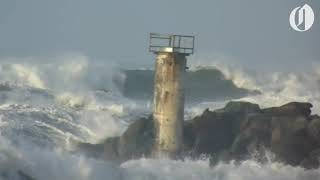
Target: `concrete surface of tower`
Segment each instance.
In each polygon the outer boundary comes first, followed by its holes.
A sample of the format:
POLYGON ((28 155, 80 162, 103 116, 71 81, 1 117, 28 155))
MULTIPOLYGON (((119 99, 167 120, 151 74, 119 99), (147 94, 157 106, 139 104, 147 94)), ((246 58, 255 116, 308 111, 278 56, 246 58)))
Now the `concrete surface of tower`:
POLYGON ((165 156, 173 158, 178 156, 182 149, 183 141, 184 102, 185 100, 184 95, 185 71, 187 67, 186 64, 186 57, 194 53, 194 36, 170 35, 156 34, 152 33, 150 36, 150 40, 149 51, 156 54, 154 85, 154 97, 153 118, 155 125, 155 138, 156 136, 153 152, 153 154, 157 156, 165 156))

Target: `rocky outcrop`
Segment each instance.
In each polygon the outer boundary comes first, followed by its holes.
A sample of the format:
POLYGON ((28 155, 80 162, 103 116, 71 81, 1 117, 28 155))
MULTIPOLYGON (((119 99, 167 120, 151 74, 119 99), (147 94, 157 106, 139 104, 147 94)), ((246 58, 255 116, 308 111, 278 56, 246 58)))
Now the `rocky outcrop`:
POLYGON ((149 118, 141 118, 135 121, 128 128, 122 135, 123 136, 117 137, 107 138, 104 142, 96 144, 84 143, 77 143, 77 151, 80 151, 88 156, 96 158, 109 160, 120 163, 129 159, 139 158, 143 156, 149 156, 151 153, 154 137, 154 130, 152 118, 148 117, 149 118))
POLYGON ((230 151, 231 155, 237 157, 246 158, 255 151, 270 150, 276 156, 276 160, 296 166, 301 165, 305 167, 317 166, 318 161, 315 155, 314 151, 320 147, 316 142, 318 137, 319 125, 317 128, 318 116, 310 116, 312 104, 306 103, 300 103, 294 102, 279 107, 275 107, 261 110, 261 113, 248 114, 246 119, 242 125, 240 132, 234 142, 230 151), (315 160, 312 162, 309 159, 315 160))
MULTIPOLYGON (((264 154, 265 149, 273 152, 277 160, 295 166, 302 166, 306 168, 314 168, 319 166, 320 148, 320 117, 316 115, 311 115, 311 104, 294 102, 278 107, 262 109, 256 104, 245 102, 230 102, 224 108, 213 111, 207 109, 199 116, 185 122, 184 127, 184 153, 189 156, 196 158, 205 155, 213 157, 213 163, 219 160, 241 160, 249 158, 254 154, 264 154)), ((80 149, 85 149, 88 154, 114 160, 122 161, 143 156, 150 156, 154 140, 153 122, 151 117, 139 119, 129 126, 127 130, 121 137, 109 138, 104 143, 97 145, 83 144, 79 145, 80 149)))
POLYGON ((249 155, 254 151, 264 150, 267 149, 274 153, 276 157, 276 160, 284 162, 293 165, 304 165, 309 157, 314 158, 313 151, 320 147, 316 142, 318 134, 318 129, 315 124, 319 123, 318 122, 317 116, 310 116, 312 104, 306 103, 300 103, 294 102, 282 106, 264 109, 258 114, 248 114, 246 119, 242 126, 240 132, 234 142, 230 151, 233 156, 244 158, 249 155))
POLYGON ((246 118, 248 113, 257 113, 261 110, 258 105, 249 103, 241 102, 232 102, 227 104, 225 108, 214 111, 205 110, 202 115, 194 118, 191 122, 193 126, 195 139, 193 149, 193 154, 196 156, 200 154, 215 154, 229 148, 233 144, 234 140, 239 133, 241 125, 246 118))
POLYGON ((276 116, 282 116, 280 115, 287 116, 294 116, 301 115, 306 117, 310 116, 311 112, 312 104, 308 103, 290 102, 292 103, 289 103, 279 107, 274 107, 263 109, 263 112, 264 114, 268 114, 276 116))

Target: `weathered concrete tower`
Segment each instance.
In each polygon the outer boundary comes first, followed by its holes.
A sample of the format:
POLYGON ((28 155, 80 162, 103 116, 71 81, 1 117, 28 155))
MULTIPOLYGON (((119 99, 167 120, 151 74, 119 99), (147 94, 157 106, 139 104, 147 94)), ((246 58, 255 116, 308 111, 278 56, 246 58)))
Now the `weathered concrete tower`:
POLYGON ((178 155, 182 148, 183 132, 184 110, 184 76, 186 68, 186 56, 193 54, 194 48, 194 36, 169 35, 153 34, 150 34, 150 42, 149 51, 156 54, 155 76, 154 83, 154 107, 153 116, 156 132, 155 131, 156 139, 153 154, 157 156, 163 156, 174 157, 178 155))

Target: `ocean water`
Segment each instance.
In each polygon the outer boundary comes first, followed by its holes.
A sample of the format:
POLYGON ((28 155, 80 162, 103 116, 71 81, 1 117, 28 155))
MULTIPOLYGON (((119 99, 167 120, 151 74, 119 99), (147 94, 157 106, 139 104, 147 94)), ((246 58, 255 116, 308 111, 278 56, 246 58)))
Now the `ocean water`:
MULTIPOLYGON (((55 59, 50 63, 20 63, 28 61, 1 61, 0 66, 0 180, 21 180, 31 178, 41 180, 159 180, 263 180, 271 179, 278 180, 315 180, 320 179, 320 169, 308 170, 297 167, 293 167, 274 161, 270 157, 268 162, 260 163, 253 159, 238 163, 221 163, 211 168, 207 159, 193 160, 148 159, 144 158, 128 161, 121 164, 86 157, 80 153, 73 153, 73 141, 96 143, 108 137, 120 135, 136 117, 150 114, 152 107, 151 100, 137 100, 123 95, 123 89, 127 79, 126 73, 114 64, 107 64, 92 62, 85 56, 68 56, 55 59)), ((232 81, 236 87, 252 90, 257 90, 262 93, 242 97, 232 100, 244 100, 260 104, 263 107, 278 106, 291 101, 306 101, 314 104, 313 113, 319 113, 320 87, 320 77, 316 68, 306 73, 272 73, 263 76, 215 63, 211 68, 217 68, 224 75, 226 79, 232 81)), ((186 102, 186 120, 202 113, 205 108, 215 109, 223 107, 230 97, 222 97, 217 101, 186 102)), ((192 66, 191 71, 195 71, 198 69, 192 66)))

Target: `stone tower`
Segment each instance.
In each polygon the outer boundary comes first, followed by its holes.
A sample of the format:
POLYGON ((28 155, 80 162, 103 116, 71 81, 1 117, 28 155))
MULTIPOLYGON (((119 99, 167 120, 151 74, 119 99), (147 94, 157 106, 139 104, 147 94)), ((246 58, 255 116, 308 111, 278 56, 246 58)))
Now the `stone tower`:
POLYGON ((156 54, 154 85, 154 98, 153 117, 155 125, 155 131, 156 139, 154 147, 153 154, 157 156, 164 156, 173 157, 177 156, 182 149, 184 112, 184 87, 185 79, 184 79, 186 68, 186 57, 193 53, 194 49, 194 36, 170 35, 154 34, 150 34, 150 42, 149 51, 156 54))

